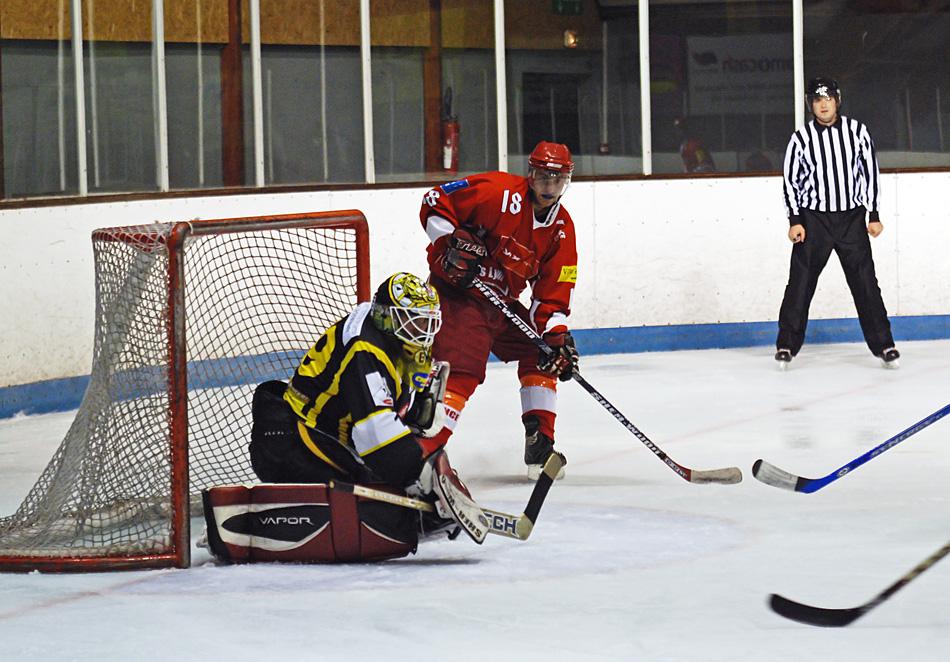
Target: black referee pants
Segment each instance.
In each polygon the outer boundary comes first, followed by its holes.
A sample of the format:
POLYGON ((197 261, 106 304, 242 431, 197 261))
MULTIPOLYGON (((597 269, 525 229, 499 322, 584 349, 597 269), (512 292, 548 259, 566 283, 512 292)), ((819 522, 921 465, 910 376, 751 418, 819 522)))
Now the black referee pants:
POLYGON ((889 322, 876 277, 865 221, 866 208, 860 207, 846 212, 819 212, 801 209, 802 222, 806 232, 805 241, 795 244, 792 250, 789 277, 779 315, 779 331, 775 347, 789 349, 793 355, 798 353, 804 341, 809 309, 819 277, 833 250, 837 253, 853 297, 866 343, 873 354, 878 355, 894 345, 889 322))

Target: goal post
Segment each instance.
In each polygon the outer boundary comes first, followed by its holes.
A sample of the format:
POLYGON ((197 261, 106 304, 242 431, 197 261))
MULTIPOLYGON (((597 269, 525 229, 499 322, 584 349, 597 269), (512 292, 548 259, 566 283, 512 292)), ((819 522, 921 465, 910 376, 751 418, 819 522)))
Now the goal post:
POLYGON ((217 484, 255 481, 248 456, 253 388, 264 380, 289 378, 302 356, 325 329, 371 296, 368 226, 359 210, 169 223, 101 229, 92 233, 96 276, 96 329, 90 381, 77 414, 61 445, 17 511, 0 519, 0 571, 58 571, 189 566, 191 541, 190 518, 199 514, 201 490, 217 484))

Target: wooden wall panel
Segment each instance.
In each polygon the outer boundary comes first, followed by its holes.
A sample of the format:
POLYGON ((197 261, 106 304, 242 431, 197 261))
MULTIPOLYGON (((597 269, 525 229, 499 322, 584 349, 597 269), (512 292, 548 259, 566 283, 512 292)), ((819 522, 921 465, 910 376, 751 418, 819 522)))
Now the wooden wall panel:
POLYGON ((404 46, 425 48, 429 46, 429 0, 371 0, 371 26, 373 46, 404 46))
MULTIPOLYGON (((261 38, 263 44, 298 45, 318 45, 322 42, 329 46, 358 46, 360 26, 359 0, 280 0, 261 3, 261 38), (321 41, 321 3, 323 8, 324 37, 321 41)), ((249 35, 248 9, 244 8, 245 20, 244 34, 249 35)))
POLYGON ((83 4, 83 36, 87 39, 91 36, 100 41, 150 42, 152 38, 151 24, 152 0, 128 0, 124 2, 111 2, 107 1, 90 2, 86 0, 83 4))
MULTIPOLYGON (((429 43, 429 17, 428 0, 370 0, 372 46, 394 46, 427 47, 429 43)), ((272 0, 261 4, 261 44, 302 45, 320 45, 320 0, 272 0)), ((360 41, 359 0, 326 0, 324 7, 325 15, 325 45, 359 46, 360 41)), ((249 42, 250 29, 248 0, 243 0, 242 16, 244 41, 249 42)))
MULTIPOLYGON (((226 43, 228 39, 228 7, 227 0, 165 0, 164 5, 166 42, 195 43, 200 36, 201 43, 226 43), (200 32, 198 25, 200 16, 200 32)), ((267 6, 273 3, 264 1, 267 6)))
POLYGON ((0 0, 0 38, 5 39, 54 40, 61 39, 71 39, 72 35, 68 0, 0 0), (60 16, 63 30, 60 32, 60 16))
POLYGON ((442 32, 443 48, 450 48, 494 49, 494 29, 493 4, 492 0, 442 0, 442 32))
POLYGON ((505 35, 507 49, 550 50, 564 49, 563 40, 564 31, 568 29, 574 30, 579 36, 578 50, 599 50, 601 46, 601 23, 596 1, 586 0, 583 6, 583 14, 579 16, 562 16, 553 13, 551 0, 520 0, 505 3, 505 35))
MULTIPOLYGON (((333 46, 359 46, 359 0, 261 0, 262 44, 317 45, 321 44, 320 3, 324 6, 325 44, 333 46)), ((579 49, 598 49, 600 45, 600 20, 594 0, 585 2, 582 16, 560 16, 553 13, 551 0, 518 0, 506 3, 506 46, 510 49, 562 49, 564 29, 573 29, 579 34, 579 49)), ((0 39, 71 39, 69 0, 0 0, 0 39), (59 14, 62 6, 63 28, 59 29, 59 14)), ((372 45, 425 48, 429 47, 429 0, 371 0, 372 45)), ((198 38, 196 2, 201 2, 201 41, 211 43, 228 43, 227 0, 165 0, 165 38, 171 42, 193 42, 198 38)), ((492 0, 442 0, 442 47, 490 49, 494 46, 492 0)), ((93 26, 95 39, 103 41, 151 41, 151 0, 93 0, 93 26)), ((249 0, 242 0, 242 41, 249 44, 249 0)), ((84 32, 88 37, 90 2, 84 0, 84 32)))

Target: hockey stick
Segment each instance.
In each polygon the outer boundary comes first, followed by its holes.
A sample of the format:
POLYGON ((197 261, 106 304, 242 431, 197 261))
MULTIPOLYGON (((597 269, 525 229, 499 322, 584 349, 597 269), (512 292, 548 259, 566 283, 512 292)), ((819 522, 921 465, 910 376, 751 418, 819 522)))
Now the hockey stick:
MULTIPOLYGON (((517 516, 484 508, 480 508, 488 520, 488 533, 526 540, 531 532, 541 507, 553 480, 566 462, 565 457, 555 452, 548 457, 536 482, 524 514, 517 516)), ((352 493, 364 497, 426 512, 432 512, 435 508, 428 502, 343 481, 331 480, 329 484, 330 488, 352 493)), ((309 428, 309 432, 320 436, 337 444, 337 440, 318 428, 309 428)), ((343 446, 358 464, 365 466, 363 459, 350 446, 343 446)))
POLYGON ((782 616, 806 624, 827 627, 839 627, 846 626, 891 597, 914 579, 950 553, 950 542, 948 542, 867 603, 854 608, 833 609, 811 606, 793 601, 776 594, 770 596, 769 607, 782 616))
MULTIPOLYGON (((659 458, 681 477, 692 483, 715 483, 732 484, 742 481, 742 474, 739 468, 732 467, 710 470, 697 470, 688 468, 676 462, 657 446, 575 370, 571 377, 580 385, 600 404, 618 420, 627 430, 631 432, 659 458)), ((530 325, 514 312, 508 306, 499 296, 479 279, 474 279, 474 286, 547 356, 553 355, 554 351, 530 325)))
POLYGON ((798 492, 811 493, 816 491, 844 476, 865 463, 937 421, 950 413, 950 403, 937 411, 845 465, 821 478, 806 478, 792 474, 761 459, 757 460, 753 466, 753 476, 762 482, 780 488, 798 492))
MULTIPOLYGON (((564 463, 564 457, 557 453, 552 453, 545 463, 541 475, 535 484, 524 512, 519 516, 484 508, 482 510, 488 519, 489 533, 520 540, 528 540, 547 494, 558 472, 564 463)), ((371 499, 426 512, 434 512, 434 506, 426 501, 354 484, 333 480, 329 488, 351 493, 371 499)))

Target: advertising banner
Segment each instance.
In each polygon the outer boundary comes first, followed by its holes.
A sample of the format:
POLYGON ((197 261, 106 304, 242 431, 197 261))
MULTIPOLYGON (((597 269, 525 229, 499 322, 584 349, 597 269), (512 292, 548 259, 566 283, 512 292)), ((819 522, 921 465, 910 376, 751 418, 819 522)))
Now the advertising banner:
POLYGON ((793 84, 792 37, 790 33, 711 37, 699 36, 687 38, 688 60, 689 115, 732 114, 791 114, 793 110, 793 84))

